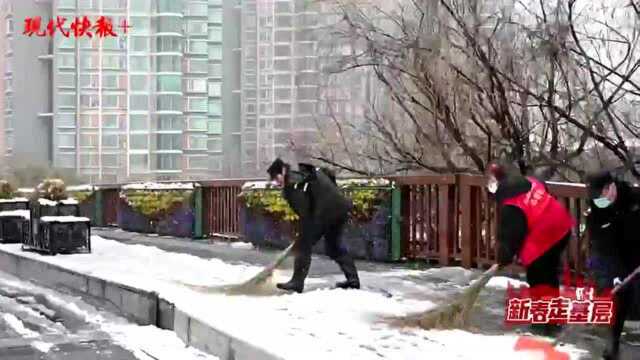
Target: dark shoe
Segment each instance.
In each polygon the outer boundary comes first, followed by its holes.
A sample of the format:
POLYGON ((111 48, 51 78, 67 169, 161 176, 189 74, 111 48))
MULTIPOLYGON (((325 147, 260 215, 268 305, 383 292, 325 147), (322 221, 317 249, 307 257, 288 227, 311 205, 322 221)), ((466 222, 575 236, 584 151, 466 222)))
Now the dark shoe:
POLYGON ((606 349, 605 349, 602 356, 604 360, 617 360, 619 359, 619 355, 618 351, 612 350, 608 348, 606 349))
POLYGON ((530 326, 530 330, 533 335, 547 337, 554 337, 558 335, 563 329, 562 325, 550 324, 533 324, 530 326))
POLYGON ((311 257, 309 256, 299 256, 294 259, 294 269, 292 277, 290 281, 286 283, 280 283, 276 284, 276 287, 282 290, 289 291, 294 291, 298 293, 302 293, 304 288, 304 282, 308 273, 310 265, 311 257))
POLYGON ((347 289, 360 289, 360 284, 358 279, 353 279, 355 280, 349 280, 335 283, 336 288, 347 289))
POLYGON ((302 293, 304 288, 304 284, 295 282, 293 280, 285 283, 280 283, 276 284, 276 287, 282 290, 289 291, 293 291, 298 293, 302 293))
POLYGON ((351 256, 346 253, 335 259, 341 269, 346 277, 346 281, 336 283, 336 288, 349 289, 349 288, 356 289, 360 289, 360 284, 359 279, 355 265, 355 263, 351 256))

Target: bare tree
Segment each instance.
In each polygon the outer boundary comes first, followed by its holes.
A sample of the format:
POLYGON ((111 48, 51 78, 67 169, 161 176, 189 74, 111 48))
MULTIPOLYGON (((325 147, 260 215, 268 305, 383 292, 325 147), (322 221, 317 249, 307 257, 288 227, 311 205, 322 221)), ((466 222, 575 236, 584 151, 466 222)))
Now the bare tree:
POLYGON ((334 114, 331 110, 336 99, 324 95, 327 104, 321 124, 324 133, 335 137, 316 150, 318 159, 353 172, 368 174, 420 169, 436 172, 458 172, 483 171, 487 163, 498 158, 516 163, 523 173, 536 168, 545 168, 548 176, 556 174, 569 178, 578 178, 596 151, 612 156, 638 176, 634 163, 634 149, 639 144, 640 124, 636 111, 640 93, 638 70, 640 62, 638 23, 640 16, 638 2, 613 0, 597 7, 588 0, 527 0, 503 2, 484 0, 409 0, 397 2, 360 2, 337 0, 332 7, 341 17, 326 31, 330 52, 325 76, 327 88, 348 87, 353 83, 342 80, 354 73, 368 80, 359 100, 363 110, 359 116, 334 114))

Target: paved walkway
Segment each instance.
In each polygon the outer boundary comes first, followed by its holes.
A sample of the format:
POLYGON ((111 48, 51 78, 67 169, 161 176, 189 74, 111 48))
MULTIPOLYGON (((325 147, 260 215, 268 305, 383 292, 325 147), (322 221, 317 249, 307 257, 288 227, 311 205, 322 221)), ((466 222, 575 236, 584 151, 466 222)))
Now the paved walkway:
MULTIPOLYGON (((210 242, 206 240, 195 240, 127 232, 114 228, 93 228, 92 233, 107 239, 115 240, 127 244, 135 244, 153 246, 169 252, 184 253, 207 259, 217 258, 229 263, 247 263, 263 266, 271 263, 276 256, 278 250, 268 249, 237 248, 224 241, 210 242)), ((400 276, 396 279, 387 279, 395 284, 404 283, 402 297, 413 297, 430 300, 439 303, 446 302, 451 293, 453 283, 460 285, 466 285, 465 279, 442 278, 442 273, 434 277, 421 273, 421 276, 400 276), (421 284, 439 284, 442 291, 423 293, 411 289, 425 289, 421 284)), ((473 316, 472 323, 477 332, 488 334, 500 334, 516 331, 505 327, 503 323, 505 290, 493 289, 481 292, 478 309, 473 316)), ((598 359, 604 346, 602 329, 596 330, 583 327, 576 327, 568 331, 564 341, 591 350, 594 359, 598 359)), ((627 333, 625 338, 628 342, 623 344, 623 359, 640 359, 640 348, 629 343, 637 343, 640 338, 640 328, 637 323, 627 322, 627 333)), ((340 275, 340 270, 330 259, 324 256, 314 255, 310 275, 315 276, 340 275)), ((371 273, 407 269, 404 265, 385 264, 357 261, 359 271, 371 273)), ((292 261, 288 260, 283 267, 291 269, 292 261)))

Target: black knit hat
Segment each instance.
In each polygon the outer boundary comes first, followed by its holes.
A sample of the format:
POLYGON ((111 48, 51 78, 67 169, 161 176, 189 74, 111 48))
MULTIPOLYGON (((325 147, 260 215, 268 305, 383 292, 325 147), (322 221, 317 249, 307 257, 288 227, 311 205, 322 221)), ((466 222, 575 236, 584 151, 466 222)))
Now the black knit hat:
POLYGON ((269 175, 271 180, 273 180, 278 174, 282 174, 283 173, 283 169, 286 167, 286 163, 284 162, 279 158, 276 158, 267 170, 267 172, 269 175))
POLYGON ((589 198, 594 199, 600 197, 605 186, 606 186, 615 181, 615 179, 610 171, 600 171, 595 173, 589 174, 586 178, 586 182, 589 198))

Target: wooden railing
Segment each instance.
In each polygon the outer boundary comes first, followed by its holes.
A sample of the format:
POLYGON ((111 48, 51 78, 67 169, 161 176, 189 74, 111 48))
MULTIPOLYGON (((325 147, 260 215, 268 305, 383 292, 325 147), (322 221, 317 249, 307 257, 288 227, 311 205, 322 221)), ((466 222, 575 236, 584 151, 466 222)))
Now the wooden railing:
MULTIPOLYGON (((391 177, 395 187, 394 194, 400 201, 394 201, 393 222, 400 244, 394 259, 427 261, 443 265, 460 265, 468 268, 485 266, 496 262, 497 248, 496 226, 499 215, 493 200, 489 198, 485 186, 487 181, 483 176, 463 175, 436 175, 391 177)), ((238 196, 246 179, 199 182, 201 191, 199 218, 200 230, 193 233, 206 237, 240 237, 242 233, 240 217, 241 207, 238 196)), ((584 224, 586 190, 582 184, 563 184, 549 182, 548 186, 550 191, 564 203, 578 221, 566 255, 567 262, 572 269, 580 272, 584 270, 587 256, 585 244, 587 240, 582 234, 580 224, 584 224)), ((105 225, 116 224, 119 189, 114 186, 101 189, 101 213, 105 225)))

